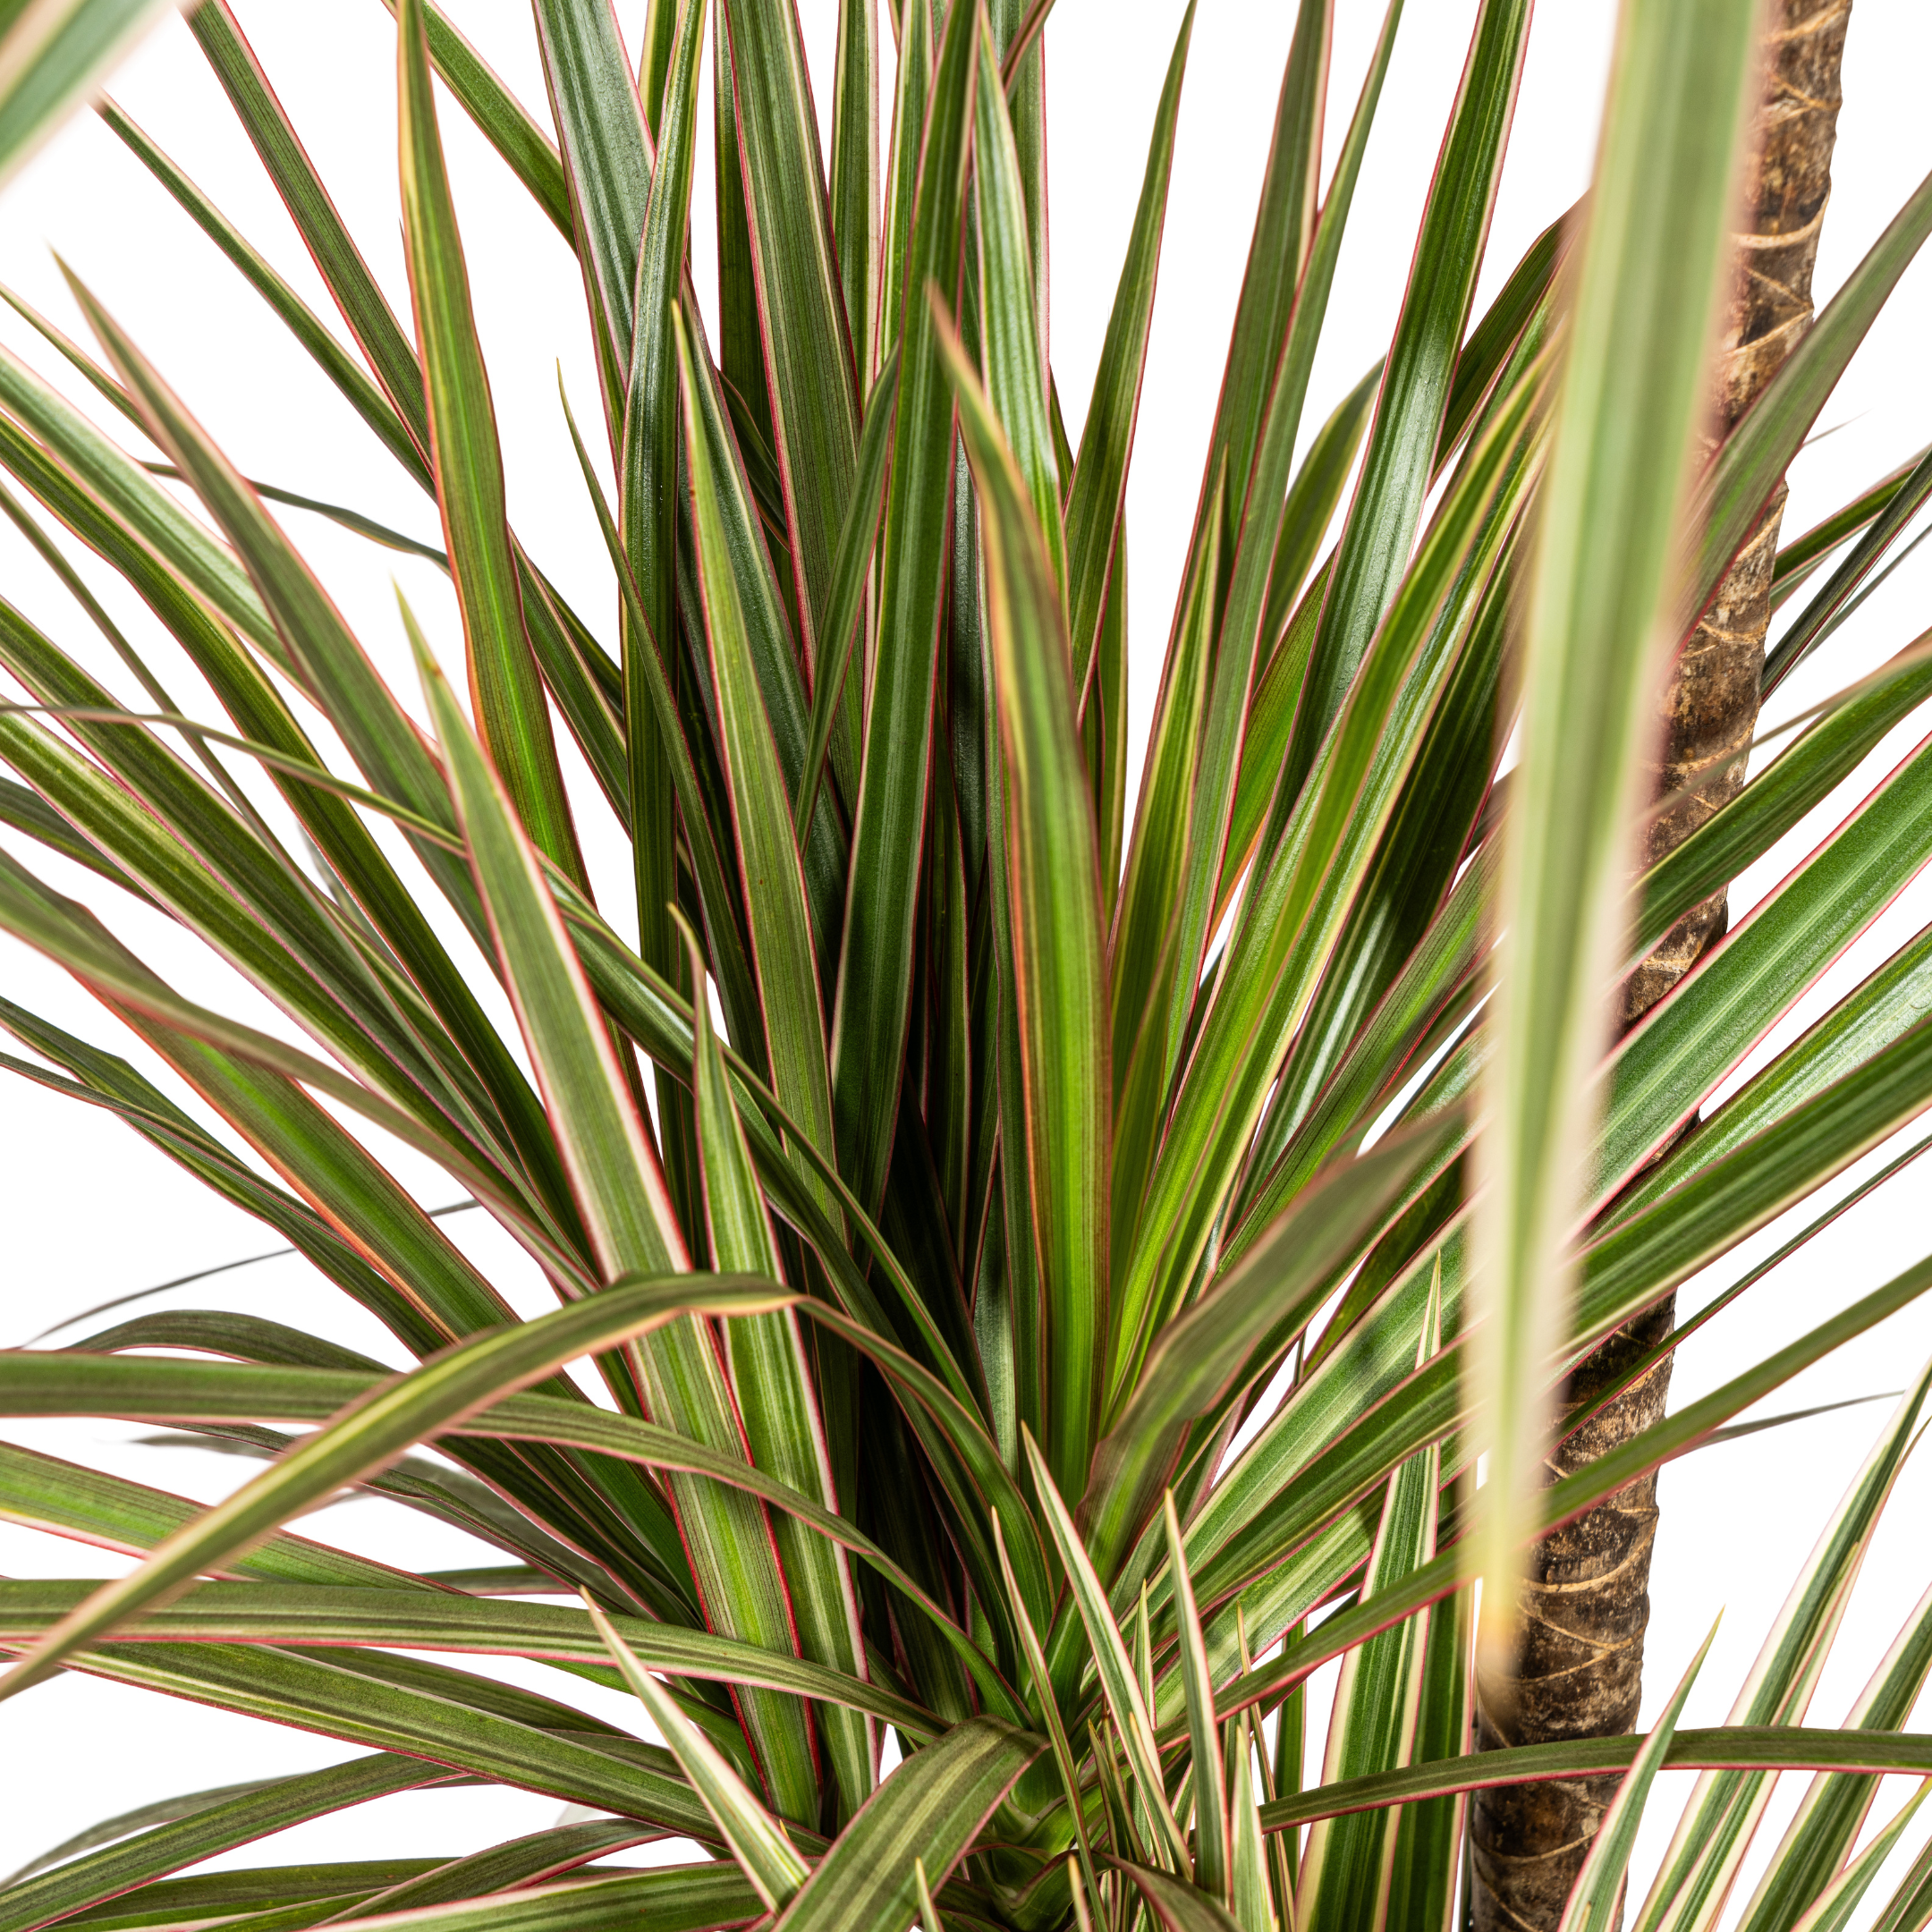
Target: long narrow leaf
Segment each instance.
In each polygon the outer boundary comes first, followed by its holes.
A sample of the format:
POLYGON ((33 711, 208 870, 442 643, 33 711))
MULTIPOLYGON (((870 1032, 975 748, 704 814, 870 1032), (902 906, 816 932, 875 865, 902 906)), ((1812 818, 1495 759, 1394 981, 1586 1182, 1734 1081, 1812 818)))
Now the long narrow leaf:
POLYGON ((309 1504, 393 1458, 411 1443, 583 1353, 596 1352, 671 1320, 693 1305, 755 1313, 785 1299, 775 1285, 718 1282, 713 1290, 675 1277, 631 1284, 510 1329, 479 1335, 374 1395, 161 1545, 132 1575, 102 1589, 47 1635, 0 1682, 0 1699, 13 1695, 45 1677, 64 1659, 166 1593, 242 1549, 309 1504))
POLYGON ((588 1614, 631 1690, 637 1696, 705 1802, 739 1867, 772 1911, 781 1910, 800 1889, 810 1868, 726 1761, 641 1665, 600 1610, 587 1602, 588 1614))
POLYGON ((1473 1382, 1490 1459, 1479 1535, 1469 1558, 1488 1578, 1480 1643, 1500 1669, 1514 1623, 1514 1574, 1542 1469, 1540 1360, 1563 1307, 1578 1141, 1586 1130, 1586 1073, 1609 1029, 1602 991, 1614 952, 1639 752, 1675 614, 1670 572, 1693 433, 1705 405, 1705 360, 1729 238, 1734 161, 1751 80, 1758 16, 1742 1, 1693 11, 1641 0, 1626 14, 1579 275, 1528 623, 1524 740, 1500 893, 1504 942, 1488 1089, 1487 1185, 1478 1214, 1481 1321, 1473 1382))
POLYGON ((1046 1452, 1057 1482, 1083 1490, 1095 1439, 1105 1354, 1109 1077, 1103 982, 1103 919, 1096 843, 1076 731, 1074 687, 1066 674, 1058 590, 1024 487, 991 410, 949 330, 940 332, 982 507, 988 607, 1005 775, 1006 829, 1018 1013, 1024 1054, 1028 1133, 1025 1148, 1008 1147, 1006 1158, 1027 1163, 1049 1339, 1046 1452))
POLYGON ((402 128, 404 225, 445 538, 463 623, 472 693, 483 739, 531 837, 556 863, 580 877, 582 862, 554 746, 547 708, 523 623, 521 597, 505 517, 503 464, 491 399, 471 310, 468 275, 440 141, 419 0, 399 0, 399 110, 402 128))

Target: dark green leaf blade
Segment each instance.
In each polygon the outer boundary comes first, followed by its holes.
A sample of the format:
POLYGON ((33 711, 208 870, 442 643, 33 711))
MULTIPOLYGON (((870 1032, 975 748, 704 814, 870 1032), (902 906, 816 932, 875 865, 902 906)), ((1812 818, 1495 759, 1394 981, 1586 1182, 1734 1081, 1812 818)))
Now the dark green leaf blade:
POLYGON ((889 1165, 911 993, 914 911, 921 865, 939 625, 945 589, 945 539, 952 514, 953 472, 953 400, 927 295, 928 283, 952 284, 958 255, 976 60, 973 12, 962 5, 949 15, 939 53, 904 275, 898 403, 884 538, 879 636, 854 823, 831 1055, 840 1166, 858 1198, 870 1208, 879 1201, 889 1165))
POLYGON ((1006 1158, 1027 1162, 1048 1330, 1046 1451, 1056 1483, 1083 1490, 1096 1436, 1106 1347, 1109 1093, 1104 979, 1104 923, 1096 838, 1077 733, 1075 687, 1067 674, 1059 589, 1022 481, 988 403, 949 329, 940 332, 982 509, 988 607, 1005 775, 1006 833, 1019 1019, 1024 1049, 1028 1136, 1025 1148, 1008 1148, 1006 1158))

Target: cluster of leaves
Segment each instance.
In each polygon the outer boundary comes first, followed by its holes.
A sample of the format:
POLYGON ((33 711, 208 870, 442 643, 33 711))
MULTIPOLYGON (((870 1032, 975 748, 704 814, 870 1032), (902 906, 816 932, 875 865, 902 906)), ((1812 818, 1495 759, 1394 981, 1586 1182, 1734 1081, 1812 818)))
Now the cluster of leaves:
MULTIPOLYGON (((1540 564, 1540 608, 1614 580, 1695 609, 1747 536, 1840 372, 1932 221, 1921 188, 1678 514, 1739 116, 1688 139, 1714 73, 1749 71, 1755 10, 1631 0, 1606 166, 1569 310, 1558 310, 1561 229, 1541 237, 1472 327, 1470 313, 1530 22, 1527 0, 1484 0, 1387 354, 1292 461, 1334 270, 1401 12, 1392 7, 1325 195, 1326 0, 1302 0, 1131 826, 1126 826, 1126 538, 1122 515, 1188 43, 1182 20, 1104 352, 1076 449, 1045 356, 1044 3, 904 0, 883 168, 872 6, 841 6, 828 171, 789 0, 667 0, 652 7, 640 72, 600 0, 536 0, 555 144, 429 0, 396 0, 403 227, 413 315, 390 309, 223 0, 189 22, 308 246, 355 354, 124 114, 103 111, 436 504, 465 645, 466 709, 406 610, 428 729, 397 700, 267 503, 314 509, 229 463, 136 343, 81 285, 104 361, 47 328, 89 390, 89 414, 0 352, 0 462, 40 513, 1 505, 124 663, 132 704, 1 602, 0 663, 25 694, 0 716, 0 819, 101 884, 160 911, 267 996, 308 1046, 177 992, 89 908, 0 852, 0 926, 70 970, 223 1124, 208 1130, 129 1062, 12 1004, 15 1073, 109 1110, 372 1313, 415 1366, 367 1358, 254 1315, 145 1314, 76 1345, 0 1354, 0 1412, 165 1424, 263 1457, 266 1466, 210 1509, 21 1448, 0 1447, 0 1514, 140 1559, 112 1583, 0 1582, 1 1696, 61 1668, 193 1699, 369 1746, 369 1756, 109 1822, 0 1889, 0 1925, 293 1927, 401 1916, 443 1930, 726 1927, 1446 1927, 1463 1858, 1462 1794, 1479 1784, 1631 1768, 1570 1909, 1579 1928, 1612 1910, 1648 1781, 1662 1766, 1708 1770, 1645 1909, 1648 1928, 1706 1927, 1728 1898, 1780 1768, 1818 1779, 1750 1910, 1751 1932, 1837 1926, 1861 1899, 1905 1819, 1853 1854, 1880 1774, 1932 1773, 1932 1741, 1901 1733, 1931 1666, 1932 1613, 1921 1610, 1843 1733, 1801 1727, 1830 1634, 1928 1391, 1907 1396, 1719 1730, 1470 1756, 1472 1405, 1546 1402, 1568 1362, 1864 1155, 1932 1101, 1921 935, 1689 1133, 1678 1129, 1926 858, 1932 749, 1920 747, 1603 1066, 1573 1309, 1550 1351, 1496 1357, 1487 1385, 1465 1364, 1470 1098, 1488 1056, 1483 917, 1508 816, 1495 778, 1533 513, 1547 529, 1648 505, 1698 533, 1670 583, 1642 532, 1540 564), (607 631, 573 610, 505 513, 504 467, 445 163, 434 74, 554 222, 580 262, 618 501, 583 454, 617 589, 607 631), (597 1814, 457 1861, 283 1867, 171 1877, 215 1854, 331 1810, 426 1785, 491 1780, 597 1814), (428 1157, 519 1242, 555 1292, 555 1312, 524 1322, 351 1127, 357 1121, 428 1157), (496 1547, 492 1570, 412 1574, 284 1527, 351 1485, 454 1524, 496 1547), (421 1651, 536 1659, 631 1688, 661 1744, 421 1651), (686 267, 702 55, 716 83, 720 343, 708 341, 686 267), (172 661, 226 721, 191 720, 74 571, 64 546, 105 560, 155 616, 172 661), (575 828, 607 812, 634 854, 639 930, 600 915, 575 828), (1322 1784, 1302 1790, 1303 1685, 1342 1659, 1322 1784), (699 1863, 631 1872, 602 1862, 630 1846, 692 1839, 699 1863), (96 426, 117 411, 160 453, 145 463, 96 426), (580 752, 597 795, 572 798, 556 732, 580 752), (1675 89, 1649 84, 1637 53, 1681 64, 1675 89), (514 1038, 488 1014, 486 981, 507 992, 514 1038)), ((1768 848, 1932 691, 1919 649, 1846 693, 1627 894, 1614 921, 1638 951, 1768 848)), ((1931 1265, 1833 1309, 1813 1332, 1577 1476, 1504 1534, 1546 1528, 1614 1493, 1932 1286, 1931 1265)), ((1932 487, 1932 462, 1888 479, 1787 548, 1778 597, 1843 552, 1773 659, 1779 677, 1828 634, 1932 487)), ((1585 625, 1532 638, 1531 684, 1602 640, 1585 625)), ((1885 1911, 1887 1932, 1932 1919, 1932 1868, 1922 1859, 1885 1911)), ((1518 1074, 1494 1172, 1529 1143, 1538 1098, 1518 1074)), ((1627 772, 1558 801, 1597 836, 1627 772)), ((1527 934, 1578 918, 1561 892, 1518 904, 1527 934)))

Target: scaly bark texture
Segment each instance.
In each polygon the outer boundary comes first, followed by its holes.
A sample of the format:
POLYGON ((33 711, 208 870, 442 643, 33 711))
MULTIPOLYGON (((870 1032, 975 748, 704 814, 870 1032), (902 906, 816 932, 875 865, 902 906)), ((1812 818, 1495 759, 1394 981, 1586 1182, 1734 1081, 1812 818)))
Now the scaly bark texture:
MULTIPOLYGON (((1811 275, 1829 185, 1849 0, 1773 0, 1754 175, 1744 201, 1750 226, 1736 236, 1741 268, 1718 360, 1713 448, 1756 397, 1812 320, 1811 275)), ((1537 1546, 1524 1597, 1521 1652, 1513 1681, 1478 1684, 1479 1749, 1614 1734, 1631 1731, 1638 1715, 1657 1510, 1655 1476, 1639 1481, 1537 1546)), ((1662 696, 1653 794, 1659 803, 1644 837, 1646 863, 1674 848, 1740 789, 1756 718, 1783 488, 1681 651, 1662 696)), ((1472 1923, 1476 1932, 1551 1932, 1617 1783, 1614 1777, 1528 1784, 1478 1792, 1472 1810, 1472 1923)), ((1622 988, 1620 1024, 1627 1031, 1680 980, 1725 928, 1728 898, 1722 890, 1688 913, 1631 973, 1622 988)), ((1590 1463, 1663 1417, 1669 1387, 1669 1358, 1562 1440, 1548 1459, 1552 1480, 1590 1463)), ((1665 1301, 1617 1333, 1576 1370, 1564 1394, 1566 1416, 1589 1409, 1672 1329, 1674 1302, 1665 1301)))

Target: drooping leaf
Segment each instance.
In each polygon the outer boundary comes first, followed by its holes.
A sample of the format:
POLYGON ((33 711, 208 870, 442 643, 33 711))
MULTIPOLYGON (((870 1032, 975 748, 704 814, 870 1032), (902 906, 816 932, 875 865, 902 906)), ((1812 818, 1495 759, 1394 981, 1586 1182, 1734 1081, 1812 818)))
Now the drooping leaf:
POLYGON ((10 1876, 0 1891, 0 1924, 10 1932, 52 1921, 274 1830, 394 1792, 450 1781, 451 1773, 413 1759, 378 1753, 315 1772, 180 1795, 112 1818, 53 1848, 10 1876))
POLYGON ((390 1459, 410 1444, 518 1386, 540 1379, 565 1361, 613 1345, 674 1318, 693 1305, 756 1313, 785 1299, 776 1285, 720 1281, 713 1290, 674 1277, 614 1289, 535 1321, 477 1336, 369 1397, 227 1499, 168 1538, 131 1576, 103 1587, 59 1624, 0 1681, 0 1699, 15 1694, 47 1675, 60 1662, 187 1580, 218 1564, 313 1502, 390 1459))

